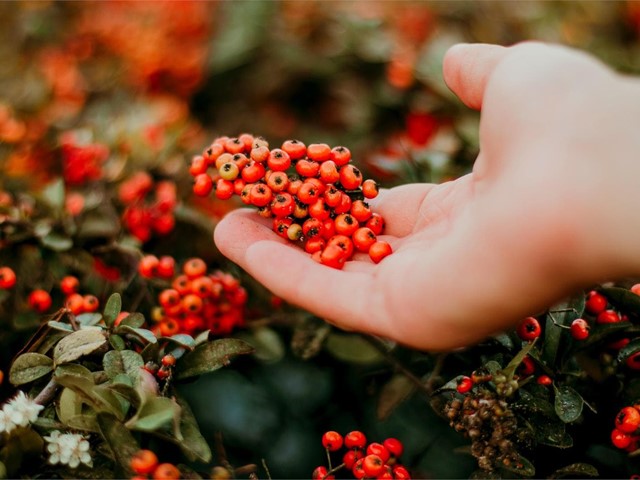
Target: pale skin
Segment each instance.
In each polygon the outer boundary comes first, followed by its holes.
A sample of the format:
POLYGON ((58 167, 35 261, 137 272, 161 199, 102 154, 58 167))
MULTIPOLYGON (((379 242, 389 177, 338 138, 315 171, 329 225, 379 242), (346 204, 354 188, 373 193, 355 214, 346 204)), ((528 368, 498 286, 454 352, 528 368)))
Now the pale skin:
POLYGON ((453 46, 444 58, 443 73, 447 85, 468 107, 481 110, 479 155, 470 174, 443 184, 410 184, 384 191, 370 204, 388 221, 383 239, 390 242, 395 252, 377 265, 360 253, 340 271, 314 262, 308 254, 272 233, 271 222, 248 210, 238 210, 225 217, 215 228, 215 242, 221 252, 277 295, 326 319, 340 328, 379 335, 421 350, 444 350, 472 344, 542 310, 563 297, 601 281, 640 274, 640 223, 636 212, 640 201, 640 81, 618 74, 586 54, 562 47, 526 42, 512 47, 478 44, 453 46))

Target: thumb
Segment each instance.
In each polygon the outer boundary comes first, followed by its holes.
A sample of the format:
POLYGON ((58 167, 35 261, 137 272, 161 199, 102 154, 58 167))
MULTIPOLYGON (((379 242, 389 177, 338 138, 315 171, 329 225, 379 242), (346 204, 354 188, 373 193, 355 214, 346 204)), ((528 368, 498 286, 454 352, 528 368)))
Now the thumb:
POLYGON ((445 55, 443 62, 443 76, 446 84, 460 99, 464 103, 471 108, 480 110, 486 86, 494 69, 507 53, 508 48, 489 44, 457 44, 450 48, 445 55))

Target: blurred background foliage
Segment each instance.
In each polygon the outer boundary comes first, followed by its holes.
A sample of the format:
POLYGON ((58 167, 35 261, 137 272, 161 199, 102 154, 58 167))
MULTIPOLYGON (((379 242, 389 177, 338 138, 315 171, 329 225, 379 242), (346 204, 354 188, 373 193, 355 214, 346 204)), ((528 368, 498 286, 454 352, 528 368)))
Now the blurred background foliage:
MULTIPOLYGON (((110 154, 102 166, 104 177, 116 181, 141 168, 176 182, 185 207, 177 222, 188 225, 165 238, 133 244, 138 249, 181 256, 199 254, 213 263, 224 264, 210 239, 211 228, 188 227, 193 219, 213 225, 234 203, 190 198, 189 159, 218 135, 236 136, 244 131, 263 136, 275 145, 289 138, 349 146, 359 167, 386 186, 416 181, 442 182, 468 172, 478 150, 477 115, 460 104, 447 89, 441 77, 441 60, 448 47, 458 42, 513 43, 529 39, 558 42, 587 50, 622 72, 637 73, 640 69, 640 2, 497 2, 308 1, 160 2, 0 2, 0 188, 14 192, 36 191, 63 174, 68 194, 78 189, 61 161, 61 146, 71 131, 76 143, 107 145, 110 154)), ((406 443, 404 463, 420 477, 457 478, 468 476, 474 469, 472 457, 454 453, 465 442, 431 411, 423 395, 414 392, 376 349, 356 338, 333 331, 326 349, 311 358, 294 347, 305 331, 291 328, 293 321, 272 322, 241 333, 258 347, 257 355, 184 387, 207 439, 220 430, 231 462, 257 462, 264 457, 274 478, 307 477, 324 456, 319 440, 322 431, 361 429, 371 438, 398 437, 406 443)), ((267 293, 257 285, 248 285, 257 318, 278 311, 280 316, 313 321, 293 308, 271 309, 267 293)), ((408 350, 397 354, 421 372, 432 372, 434 359, 408 350)), ((1 336, 5 362, 15 353, 10 334, 1 336)), ((470 359, 454 356, 449 368, 474 369, 470 359)))

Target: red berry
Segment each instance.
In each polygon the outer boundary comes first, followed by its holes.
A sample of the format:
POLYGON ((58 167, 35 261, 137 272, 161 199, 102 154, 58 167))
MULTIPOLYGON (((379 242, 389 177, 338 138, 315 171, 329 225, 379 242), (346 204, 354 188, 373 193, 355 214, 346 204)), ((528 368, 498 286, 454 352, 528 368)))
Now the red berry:
POLYGON ((518 371, 521 376, 526 377, 532 375, 535 371, 535 364, 532 358, 526 355, 522 360, 522 361, 518 368, 518 371))
POLYGON ((267 164, 270 169, 274 171, 286 171, 290 167, 291 163, 291 158, 288 153, 281 149, 272 149, 267 160, 267 164))
POLYGON ((403 443, 399 440, 395 438, 388 438, 383 441, 384 446, 390 453, 390 454, 397 458, 401 456, 404 450, 403 443))
POLYGON ((65 307, 69 310, 75 315, 79 315, 79 314, 83 313, 84 305, 84 297, 79 294, 70 294, 66 299, 65 303, 65 307))
POLYGON ((322 443, 324 447, 330 451, 337 451, 342 447, 343 443, 343 438, 341 434, 335 431, 329 431, 324 433, 322 437, 322 443))
POLYGON ((408 471, 404 466, 400 465, 396 465, 392 467, 393 471, 393 474, 395 479, 400 480, 409 480, 412 478, 411 477, 408 471))
POLYGON ((255 161, 251 161, 248 165, 243 168, 241 174, 243 180, 247 183, 255 183, 263 179, 265 175, 266 171, 264 165, 255 161))
POLYGON ((152 478, 155 480, 178 480, 182 478, 181 474, 179 470, 175 465, 168 463, 164 463, 157 466, 153 473, 152 478))
POLYGON ((270 188, 266 185, 261 183, 257 183, 252 186, 250 192, 250 196, 251 204, 258 207, 263 207, 267 205, 271 202, 272 198, 272 192, 270 188))
POLYGON ((88 313, 96 312, 99 307, 99 302, 97 298, 93 295, 85 295, 83 298, 83 312, 88 313))
POLYGON ((347 469, 352 469, 356 462, 364 457, 364 453, 359 449, 353 449, 346 452, 343 457, 343 462, 347 469))
POLYGON ((301 159, 296 163, 295 168, 297 174, 304 178, 315 177, 318 173, 320 168, 320 164, 316 162, 309 160, 301 159))
POLYGON ((379 189, 377 183, 372 179, 367 179, 362 184, 362 190, 364 197, 368 199, 374 198, 379 194, 379 189))
POLYGON ((69 275, 64 277, 60 282, 60 288, 63 294, 67 296, 77 292, 80 284, 78 278, 74 276, 69 275))
POLYGON ((640 295, 640 283, 636 283, 638 284, 634 284, 630 289, 631 292, 637 294, 635 295, 640 295))
MULTIPOLYGON (((198 175, 206 173, 209 165, 207 160, 203 156, 197 155, 192 158, 191 164, 189 168, 189 173, 194 177, 198 175)), ((124 203, 129 203, 123 200, 123 187, 120 191, 121 195, 120 196, 124 203)))
POLYGON ((366 436, 362 432, 358 431, 353 431, 344 436, 344 443, 345 447, 350 449, 354 448, 363 449, 367 442, 366 436))
POLYGON ((351 159, 351 153, 348 148, 341 146, 335 146, 331 151, 331 159, 335 162, 337 166, 342 166, 347 164, 351 159))
POLYGON ((202 259, 198 258, 190 258, 184 263, 183 268, 183 273, 190 279, 194 279, 202 276, 206 273, 207 267, 206 263, 202 259))
POLYGON ((334 161, 329 160, 320 164, 318 172, 319 174, 320 180, 327 184, 333 184, 339 181, 340 177, 337 166, 334 161))
POLYGON ((13 287, 16 283, 16 274, 11 268, 7 267, 0 267, 0 289, 9 289, 13 287))
POLYGON ((385 224, 384 220, 381 215, 377 214, 378 213, 373 213, 366 223, 365 226, 371 229, 375 233, 373 234, 379 235, 383 232, 385 224))
POLYGON ((151 278, 155 277, 157 268, 159 264, 159 259, 154 255, 145 255, 140 261, 138 265, 138 271, 141 276, 145 278, 151 278))
POLYGON ((352 204, 350 211, 351 215, 359 221, 363 223, 367 221, 371 216, 372 212, 368 204, 367 204, 361 200, 354 200, 352 204))
POLYGON ((328 472, 327 468, 324 466, 319 466, 314 469, 314 470, 312 474, 312 480, 332 480, 335 478, 333 475, 327 476, 328 472))
POLYGON ((180 305, 181 299, 180 293, 174 289, 164 289, 160 294, 158 298, 160 304, 163 308, 168 309, 180 305))
POLYGON ((205 197, 209 195, 213 189, 213 179, 206 173, 202 173, 194 178, 194 183, 192 189, 195 195, 205 197))
POLYGON ((228 200, 233 196, 234 192, 234 184, 232 181, 223 179, 224 178, 219 178, 215 184, 215 195, 217 199, 224 200, 228 200))
POLYGON ((385 464, 382 459, 378 456, 373 454, 366 455, 363 460, 362 467, 366 477, 374 478, 383 472, 385 464))
POLYGON ((390 453, 388 449, 382 444, 375 442, 371 442, 368 446, 366 450, 367 455, 375 455, 379 457, 384 464, 388 461, 390 457, 390 453))
POLYGON ((541 327, 539 321, 534 317, 527 317, 521 321, 517 328, 517 333, 519 337, 523 340, 527 341, 531 341, 539 337, 541 333, 541 327))
POLYGON ((363 479, 366 475, 366 474, 363 467, 364 458, 359 458, 355 463, 352 468, 352 472, 354 476, 354 478, 358 480, 363 479))
POLYGON ((175 275, 175 259, 171 256, 163 256, 159 258, 159 262, 156 271, 157 276, 164 279, 172 279, 175 275))
POLYGON ((590 291, 585 304, 585 308, 590 314, 597 315, 605 310, 607 306, 607 299, 601 294, 595 291, 590 291))
POLYGON ((288 154, 292 160, 297 160, 302 158, 306 155, 307 151, 305 144, 297 140, 294 139, 285 141, 282 146, 282 150, 288 154))
POLYGON ((584 340, 589 337, 589 332, 590 328, 588 322, 582 318, 578 318, 573 321, 570 327, 570 331, 573 338, 577 340, 584 340))
POLYGON ((176 363, 176 359, 174 355, 170 354, 167 354, 162 357, 161 362, 163 366, 167 367, 171 367, 175 365, 176 363))
POLYGON ((289 179, 288 175, 284 172, 272 172, 267 181, 267 185, 274 193, 281 192, 285 192, 289 185, 289 179))
POLYGON ((39 313, 44 313, 50 308, 52 304, 52 300, 50 295, 47 291, 40 289, 36 289, 31 292, 28 297, 28 302, 30 306, 34 310, 39 313))
POLYGON ((458 393, 463 394, 464 394, 470 391, 473 387, 473 381, 470 377, 466 376, 464 376, 457 380, 457 389, 458 393))
POLYGON ((352 238, 354 245, 357 250, 361 252, 368 253, 370 248, 377 240, 376 236, 370 228, 364 227, 359 228, 353 233, 352 238))
POLYGON ((348 164, 341 167, 339 171, 340 173, 340 182, 343 187, 347 190, 352 190, 356 189, 361 186, 362 180, 362 175, 359 169, 352 165, 348 164))
POLYGON ((544 386, 548 386, 552 385, 553 381, 548 375, 540 375, 537 379, 537 383, 544 386))
POLYGON ((596 323, 601 324, 606 324, 617 323, 621 321, 620 315, 614 310, 610 309, 609 310, 605 310, 599 313, 596 318, 596 323))
POLYGON ((631 435, 620 430, 616 428, 611 432, 611 440, 614 446, 620 449, 624 449, 628 447, 631 443, 632 439, 631 435))
POLYGON ((627 358, 625 362, 628 367, 634 370, 640 370, 640 352, 635 352, 627 358))
POLYGON ((331 148, 327 144, 321 143, 319 144, 310 144, 307 148, 307 156, 312 160, 316 162, 323 162, 332 158, 331 152, 331 148))
POLYGON ((327 245, 321 252, 320 256, 320 260, 322 264, 336 269, 342 269, 347 258, 343 250, 339 246, 335 245, 327 245))
POLYGON ((615 421, 615 425, 617 429, 623 432, 628 433, 633 433, 637 430, 640 425, 640 412, 635 408, 631 406, 628 406, 621 409, 616 416, 615 421))
POLYGON ((144 475, 150 474, 154 471, 158 464, 158 459, 154 452, 150 450, 139 450, 131 457, 130 464, 131 469, 137 474, 144 475))
POLYGON ((392 253, 392 248, 388 242, 382 241, 376 241, 370 246, 369 251, 369 255, 374 263, 380 263, 384 258, 392 253))

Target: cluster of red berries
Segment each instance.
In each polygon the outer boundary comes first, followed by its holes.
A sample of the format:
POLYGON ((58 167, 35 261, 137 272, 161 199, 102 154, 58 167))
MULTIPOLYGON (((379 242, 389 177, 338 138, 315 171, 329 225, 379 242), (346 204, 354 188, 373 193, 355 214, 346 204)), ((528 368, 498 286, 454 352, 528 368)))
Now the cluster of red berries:
POLYGON ((105 145, 99 144, 79 144, 73 132, 64 133, 61 139, 61 152, 62 158, 63 174, 65 181, 68 185, 81 185, 87 182, 101 179, 102 175, 102 165, 109 155, 109 150, 105 145))
POLYGON ((154 233, 161 236, 169 234, 174 229, 175 223, 174 209, 177 203, 177 194, 175 182, 168 180, 154 182, 153 178, 148 173, 141 171, 134 174, 121 184, 118 191, 119 200, 126 207, 123 214, 123 224, 132 235, 143 242, 148 241, 154 233))
POLYGON ((60 281, 59 286, 61 291, 65 297, 64 306, 75 315, 79 315, 85 313, 92 313, 97 311, 100 307, 100 303, 97 297, 91 294, 82 294, 78 293, 80 285, 78 278, 71 275, 66 276, 60 281))
POLYGON ((405 448, 400 440, 393 438, 387 438, 382 443, 372 442, 368 444, 366 436, 361 431, 353 431, 344 436, 335 431, 326 431, 322 437, 322 443, 328 454, 329 462, 331 458, 331 453, 342 452, 342 463, 334 468, 322 466, 318 466, 312 473, 312 480, 335 480, 334 474, 343 469, 350 471, 355 479, 411 479, 410 475, 406 468, 399 463, 399 458, 405 448))
POLYGON ((174 367, 177 361, 175 356, 171 354, 166 354, 162 356, 160 361, 160 365, 152 361, 147 362, 143 367, 146 371, 150 373, 156 377, 160 380, 165 380, 169 379, 172 375, 174 367))
POLYGON ((195 335, 207 329, 213 334, 221 336, 230 334, 233 329, 244 324, 244 309, 247 299, 247 292, 240 284, 239 280, 232 275, 218 270, 207 274, 207 264, 201 258, 193 258, 186 260, 179 275, 175 275, 175 260, 169 256, 158 258, 149 254, 141 259, 138 269, 141 275, 147 278, 158 278, 171 281, 171 287, 162 290, 158 296, 158 301, 161 308, 158 315, 152 318, 158 322, 151 328, 158 336, 169 336, 181 333, 195 335))
POLYGON ((628 452, 635 452, 640 446, 640 405, 625 406, 618 412, 615 418, 615 427, 611 433, 611 440, 614 446, 628 452))
POLYGON ((256 206, 261 217, 273 218, 273 230, 282 237, 299 244, 320 263, 339 269, 357 252, 367 253, 376 264, 393 251, 387 242, 376 239, 384 230, 384 219, 374 212, 364 200, 376 197, 378 193, 377 183, 371 179, 363 181, 362 174, 351 162, 351 152, 345 147, 339 146, 332 148, 325 143, 307 145, 297 140, 286 140, 280 148, 270 149, 267 140, 244 133, 237 138, 219 137, 199 155, 192 159, 190 172, 194 179, 193 191, 198 196, 208 196, 213 190, 218 199, 226 200, 237 194, 245 204, 256 206), (211 166, 218 170, 214 176, 207 172, 211 166))
POLYGON ((130 468, 136 475, 131 480, 141 480, 151 478, 155 480, 179 480, 182 476, 178 468, 174 465, 170 463, 160 463, 156 455, 153 451, 146 449, 141 449, 132 456, 130 462, 130 468))

